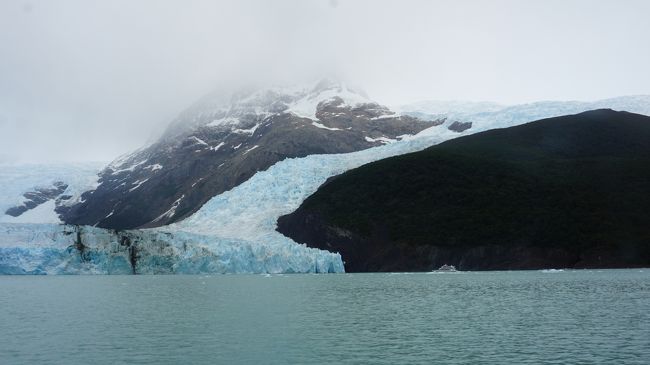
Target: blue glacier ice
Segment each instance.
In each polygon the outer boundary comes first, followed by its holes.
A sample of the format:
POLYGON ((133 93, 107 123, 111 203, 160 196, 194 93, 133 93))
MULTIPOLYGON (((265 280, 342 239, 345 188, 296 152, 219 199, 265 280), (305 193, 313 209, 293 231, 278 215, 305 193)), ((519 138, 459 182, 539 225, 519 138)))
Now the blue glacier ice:
POLYGON ((341 154, 312 155, 302 158, 286 159, 275 164, 268 169, 257 173, 247 181, 228 191, 214 197, 193 215, 182 221, 160 228, 161 231, 178 231, 258 241, 277 242, 288 239, 275 231, 278 217, 293 212, 305 199, 316 191, 328 178, 376 160, 420 150, 448 139, 459 136, 459 134, 445 129, 432 127, 414 136, 403 140, 356 152, 341 154))
POLYGON ((62 204, 69 205, 78 202, 82 193, 97 187, 98 173, 106 164, 102 162, 79 162, 75 163, 23 164, 0 163, 0 223, 59 223, 60 219, 55 212, 55 201, 51 200, 32 209, 17 217, 10 216, 4 213, 8 208, 22 204, 25 199, 23 194, 36 188, 50 186, 55 181, 61 181, 68 185, 63 194, 71 197, 62 204))
POLYGON ((297 243, 275 231, 277 218, 294 210, 328 178, 372 161, 400 154, 416 151, 458 135, 451 132, 427 130, 415 137, 354 153, 325 155, 313 155, 303 158, 286 159, 255 175, 243 184, 213 198, 192 216, 183 221, 165 227, 118 232, 94 227, 78 227, 56 224, 34 224, 0 223, 0 274, 74 274, 175 273, 301 273, 344 272, 344 266, 339 254, 307 247, 297 243))
POLYGON ((511 105, 504 105, 488 102, 433 101, 423 101, 396 107, 401 113, 426 118, 433 118, 444 117, 448 119, 446 125, 453 121, 472 122, 472 128, 474 132, 497 128, 503 128, 541 119, 579 113, 590 110, 607 108, 620 111, 624 111, 646 115, 650 115, 650 95, 631 95, 592 101, 541 101, 523 104, 511 105))
POLYGON ((136 230, 121 232, 85 226, 81 227, 55 224, 0 224, 0 274, 186 274, 207 273, 327 273, 344 272, 340 255, 295 244, 269 244, 240 240, 197 235, 181 232, 173 233, 150 230, 136 230))
MULTIPOLYGON (((557 113, 579 112, 597 107, 609 107, 645 112, 650 102, 647 96, 599 103, 570 103, 562 105, 539 103, 504 111, 508 116, 498 115, 492 111, 473 114, 474 127, 460 134, 449 131, 444 125, 427 129, 415 136, 362 151, 344 154, 318 155, 283 160, 231 190, 214 197, 193 215, 182 221, 165 227, 117 232, 93 227, 77 227, 48 223, 31 224, 0 221, 0 274, 127 274, 131 273, 154 274, 232 273, 297 273, 344 272, 344 266, 339 254, 306 247, 282 235, 275 230, 278 217, 293 211, 311 194, 330 177, 379 159, 420 150, 448 139, 496 127, 504 127, 524 123, 540 117, 550 117, 557 113)), ((4 195, 0 194, 0 207, 15 204, 17 193, 23 188, 17 184, 5 186, 21 173, 5 169, 0 175, 0 188, 7 188, 4 195)), ((45 181, 33 170, 25 181, 45 181)))

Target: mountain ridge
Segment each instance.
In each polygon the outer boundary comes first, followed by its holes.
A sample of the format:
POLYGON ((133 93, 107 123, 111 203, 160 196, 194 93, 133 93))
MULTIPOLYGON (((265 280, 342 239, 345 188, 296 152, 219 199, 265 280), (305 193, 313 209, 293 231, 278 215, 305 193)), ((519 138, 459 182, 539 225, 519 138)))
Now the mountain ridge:
POLYGON ((223 99, 206 97, 181 114, 170 126, 158 142, 115 161, 100 173, 98 188, 84 194, 83 201, 76 205, 59 207, 57 211, 66 223, 121 229, 156 227, 182 220, 195 212, 212 197, 239 185, 255 174, 286 158, 307 156, 313 154, 346 153, 360 150, 402 139, 439 123, 396 114, 343 84, 325 80, 312 88, 296 89, 266 89, 232 95, 228 104, 223 99))

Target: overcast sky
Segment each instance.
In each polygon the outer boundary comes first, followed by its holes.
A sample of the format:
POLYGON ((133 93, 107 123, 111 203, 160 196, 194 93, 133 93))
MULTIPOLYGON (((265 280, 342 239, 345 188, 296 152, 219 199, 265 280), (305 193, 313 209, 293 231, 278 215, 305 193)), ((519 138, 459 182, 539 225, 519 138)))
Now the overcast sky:
POLYGON ((591 100, 621 95, 650 93, 650 1, 580 1, 562 0, 470 1, 294 0, 227 1, 59 0, 29 1, 1 0, 0 11, 0 161, 109 160, 144 143, 178 113, 203 94, 220 87, 231 87, 233 80, 265 80, 296 82, 321 75, 337 75, 365 89, 371 98, 383 103, 397 104, 426 99, 490 100, 505 103, 517 103, 541 100, 591 100))

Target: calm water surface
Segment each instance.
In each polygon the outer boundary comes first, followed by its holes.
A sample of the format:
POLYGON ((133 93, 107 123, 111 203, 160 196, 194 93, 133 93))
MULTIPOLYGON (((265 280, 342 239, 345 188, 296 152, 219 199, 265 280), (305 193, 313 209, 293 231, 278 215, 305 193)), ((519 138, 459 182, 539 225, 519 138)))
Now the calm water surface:
POLYGON ((650 364, 650 269, 593 271, 456 273, 434 274, 375 274, 240 276, 106 276, 0 277, 0 364, 306 364, 317 363, 340 364, 650 364))

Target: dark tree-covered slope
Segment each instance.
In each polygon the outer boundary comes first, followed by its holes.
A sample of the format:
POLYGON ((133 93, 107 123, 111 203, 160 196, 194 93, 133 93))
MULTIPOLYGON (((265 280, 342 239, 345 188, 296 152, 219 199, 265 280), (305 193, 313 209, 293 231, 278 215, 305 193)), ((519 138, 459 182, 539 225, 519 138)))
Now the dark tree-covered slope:
POLYGON ((562 117, 546 119, 514 127, 489 131, 455 139, 419 152, 378 161, 347 172, 330 180, 304 202, 296 212, 280 218, 277 229, 300 243, 341 253, 348 271, 432 270, 446 263, 465 270, 612 267, 650 266, 650 117, 604 109, 562 117))

